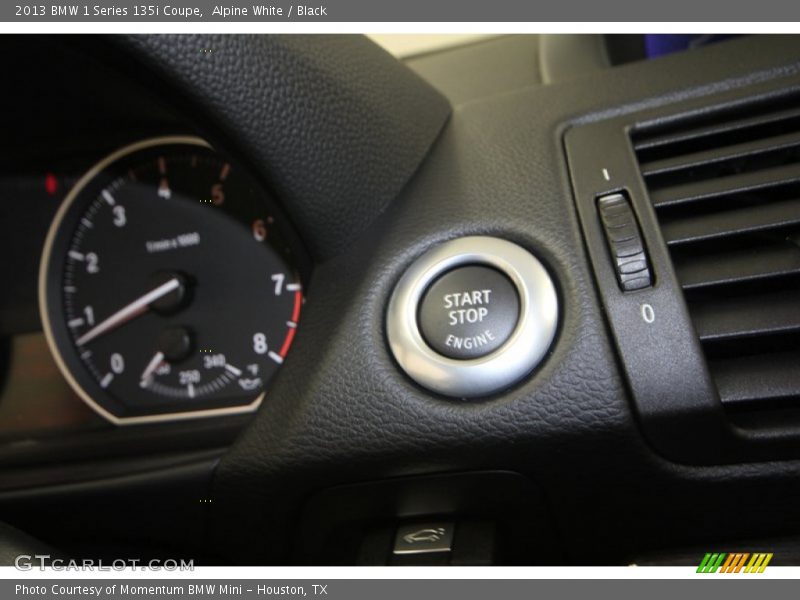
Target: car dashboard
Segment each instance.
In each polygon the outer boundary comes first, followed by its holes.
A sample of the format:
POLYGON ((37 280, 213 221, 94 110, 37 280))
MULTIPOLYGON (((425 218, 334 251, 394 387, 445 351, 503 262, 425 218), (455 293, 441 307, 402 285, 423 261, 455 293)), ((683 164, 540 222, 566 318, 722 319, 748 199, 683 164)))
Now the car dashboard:
POLYGON ((1 36, 3 55, 14 55, 3 100, 0 203, 0 518, 73 556, 185 554, 207 564, 583 564, 601 552, 608 564, 679 564, 700 547, 737 544, 776 550, 775 561, 789 565, 798 557, 800 425, 799 313, 800 43, 792 36, 735 36, 691 42, 647 36, 555 35, 491 37, 397 59, 361 36, 1 36), (444 549, 405 553, 402 544, 426 543, 451 527, 456 531, 444 549))

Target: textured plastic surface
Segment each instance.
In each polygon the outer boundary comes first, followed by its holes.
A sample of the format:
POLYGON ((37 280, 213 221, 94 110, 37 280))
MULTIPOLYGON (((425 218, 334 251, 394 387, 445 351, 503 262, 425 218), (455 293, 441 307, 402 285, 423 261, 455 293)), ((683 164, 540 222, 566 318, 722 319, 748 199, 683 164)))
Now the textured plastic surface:
POLYGON ((108 38, 167 81, 164 85, 184 96, 217 146, 246 155, 253 170, 262 175, 286 208, 315 258, 324 259, 341 251, 383 211, 416 170, 450 113, 449 103, 442 96, 411 71, 363 36, 251 35, 146 35, 108 38))
POLYGON ((511 35, 487 39, 474 43, 407 59, 406 64, 425 79, 435 83, 435 87, 443 93, 454 106, 481 98, 517 90, 528 85, 535 85, 542 82, 539 54, 541 35, 511 35))
MULTIPOLYGON (((304 501, 324 487, 410 474, 437 473, 468 469, 513 469, 529 476, 544 490, 552 524, 565 544, 560 559, 571 564, 625 564, 646 549, 709 544, 712 540, 784 535, 800 531, 800 462, 695 467, 672 463, 662 458, 640 434, 585 254, 564 157, 563 128, 720 93, 797 73, 800 48, 797 38, 754 38, 729 42, 695 52, 591 73, 556 85, 527 87, 479 97, 458 107, 437 143, 401 196, 368 226, 356 218, 354 226, 365 234, 315 269, 296 348, 255 420, 218 467, 210 512, 208 548, 220 552, 226 561, 253 564, 288 562, 304 501), (496 235, 513 240, 542 258, 558 283, 563 319, 557 342, 536 375, 494 400, 460 404, 434 397, 409 381, 392 361, 383 332, 386 305, 392 289, 410 263, 436 243, 469 234, 496 235)), ((217 87, 229 85, 257 105, 264 101, 258 81, 238 80, 241 71, 221 63, 219 70, 205 64, 217 87)), ((240 110, 223 117, 221 130, 252 127, 250 112, 240 110)), ((264 158, 252 145, 238 145, 255 163, 264 158)), ((171 46, 150 47, 170 61, 171 46)), ((659 382, 669 390, 673 380, 659 382)))
MULTIPOLYGON (((798 457, 800 453, 800 430, 785 420, 777 426, 748 429, 737 427, 727 418, 708 370, 698 339, 703 333, 702 320, 691 321, 653 206, 658 200, 647 193, 629 140, 629 130, 637 124, 656 123, 668 119, 682 119, 691 114, 707 113, 712 107, 724 108, 759 97, 769 97, 800 84, 800 77, 789 77, 777 84, 771 83, 716 95, 712 100, 698 100, 573 128, 565 137, 577 205, 604 304, 645 435, 656 448, 670 459, 693 464, 708 464, 798 457), (624 189, 638 220, 655 277, 655 285, 632 293, 624 293, 617 287, 616 272, 608 258, 604 232, 596 209, 598 197, 613 194, 624 189), (602 144, 605 150, 601 155, 592 149, 602 144)), ((718 320, 725 315, 721 311, 713 317, 718 320)))
POLYGON ((447 556, 442 564, 469 561, 470 554, 479 556, 486 547, 477 542, 470 549, 469 520, 479 519, 492 524, 497 533, 499 564, 558 564, 561 559, 547 503, 541 489, 528 479, 516 473, 479 471, 414 477, 404 477, 332 487, 313 495, 303 509, 295 545, 295 561, 305 564, 388 564, 391 555, 397 524, 430 521, 456 522, 455 546, 452 558, 447 556))
POLYGON ((441 139, 405 192, 352 248, 315 269, 295 352, 252 425, 221 462, 215 487, 214 522, 217 543, 227 543, 234 560, 269 563, 281 560, 297 505, 310 491, 330 485, 402 474, 500 466, 531 474, 546 488, 559 529, 587 561, 592 550, 612 561, 637 544, 663 545, 698 536, 739 535, 745 530, 785 530, 800 525, 783 511, 800 490, 774 495, 797 464, 699 470, 671 465, 656 456, 641 438, 625 390, 584 253, 563 154, 561 125, 650 108, 672 101, 702 96, 795 72, 796 66, 758 71, 800 59, 800 46, 794 38, 734 41, 699 51, 688 60, 680 55, 603 71, 562 85, 530 88, 458 106, 441 139), (397 369, 387 349, 382 326, 388 297, 408 265, 435 243, 469 234, 488 234, 512 240, 535 252, 549 267, 562 295, 563 319, 558 341, 536 375, 496 400, 459 405, 437 399, 414 385, 397 369), (727 506, 734 494, 739 512, 759 506, 758 519, 730 520, 734 512, 698 510, 698 506, 727 506), (772 497, 771 511, 763 511, 765 494, 772 497))

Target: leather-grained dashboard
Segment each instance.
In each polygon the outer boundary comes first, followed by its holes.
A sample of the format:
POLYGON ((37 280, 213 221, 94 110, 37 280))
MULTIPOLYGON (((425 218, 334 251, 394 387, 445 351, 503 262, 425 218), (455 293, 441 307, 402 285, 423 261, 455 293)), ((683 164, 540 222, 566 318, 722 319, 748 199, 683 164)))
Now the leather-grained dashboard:
MULTIPOLYGON (((501 39, 408 62, 421 78, 363 40, 261 38, 252 36, 143 36, 79 41, 79 47, 106 44, 129 78, 145 68, 157 74, 159 91, 205 135, 236 156, 274 191, 313 256, 301 326, 295 345, 258 412, 245 423, 228 423, 212 444, 188 443, 201 457, 182 452, 173 464, 135 467, 138 476, 126 478, 125 469, 114 466, 107 482, 78 474, 62 488, 32 473, 54 467, 43 461, 24 475, 34 483, 0 495, 0 506, 10 522, 52 538, 76 535, 77 527, 33 522, 28 503, 59 502, 83 524, 106 496, 134 487, 140 507, 126 503, 135 523, 147 522, 142 509, 178 487, 158 526, 193 502, 191 515, 183 515, 156 537, 168 541, 198 521, 205 525, 188 546, 235 565, 313 560, 295 553, 297 530, 308 524, 311 506, 329 490, 355 484, 464 472, 514 472, 526 483, 507 485, 502 478, 479 479, 530 503, 531 512, 520 509, 514 516, 541 534, 540 544, 558 549, 552 561, 576 564, 601 551, 610 563, 624 564, 645 553, 712 541, 795 535, 800 525, 798 463, 793 460, 691 466, 660 454, 644 435, 596 284, 574 200, 564 133, 583 126, 652 109, 680 111, 684 103, 713 103, 719 93, 746 93, 754 85, 781 87, 800 71, 800 45, 794 37, 753 36, 651 61, 612 66, 603 61, 543 83, 526 78, 495 93, 490 87, 454 88, 459 57, 502 64, 504 52, 522 52, 533 64, 537 45, 501 39), (472 401, 454 400, 422 389, 396 365, 385 336, 385 317, 392 291, 410 264, 434 245, 465 236, 493 236, 516 243, 541 261, 554 281, 561 314, 554 342, 534 373, 504 391, 472 401), (219 62, 199 62, 195 48, 213 46, 219 62)), ((396 498, 396 512, 404 518, 424 515, 396 498)), ((92 435, 113 445, 126 434, 107 430, 92 435)), ((176 438, 192 439, 192 424, 174 425, 176 438)), ((91 445, 71 461, 79 471, 91 445)), ((110 513, 96 529, 115 529, 110 513)), ((670 382, 664 381, 663 401, 669 403, 670 382)))

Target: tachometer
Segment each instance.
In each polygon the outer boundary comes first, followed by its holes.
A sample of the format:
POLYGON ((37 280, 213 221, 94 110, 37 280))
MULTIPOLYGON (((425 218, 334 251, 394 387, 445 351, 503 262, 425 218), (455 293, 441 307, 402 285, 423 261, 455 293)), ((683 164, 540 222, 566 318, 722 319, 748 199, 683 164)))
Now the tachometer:
POLYGON ((294 338, 302 303, 302 290, 294 256, 262 190, 246 172, 211 149, 203 140, 191 137, 167 137, 143 141, 117 151, 90 170, 69 193, 52 224, 45 247, 40 274, 40 309, 45 332, 58 364, 77 393, 101 415, 118 424, 207 416, 254 410, 262 400, 267 386, 284 360, 294 338))

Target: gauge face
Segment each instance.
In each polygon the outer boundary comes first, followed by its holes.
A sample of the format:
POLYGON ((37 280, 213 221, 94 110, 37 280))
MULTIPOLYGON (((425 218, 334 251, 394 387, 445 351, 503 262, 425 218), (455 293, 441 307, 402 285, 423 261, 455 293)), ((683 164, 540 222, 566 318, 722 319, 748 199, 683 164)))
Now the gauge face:
POLYGON ((75 186, 58 213, 47 240, 40 278, 40 301, 45 331, 61 369, 81 397, 102 415, 117 424, 196 417, 255 410, 287 354, 295 334, 302 302, 301 284, 290 249, 262 191, 244 171, 195 138, 159 138, 130 146, 103 160, 75 186))

